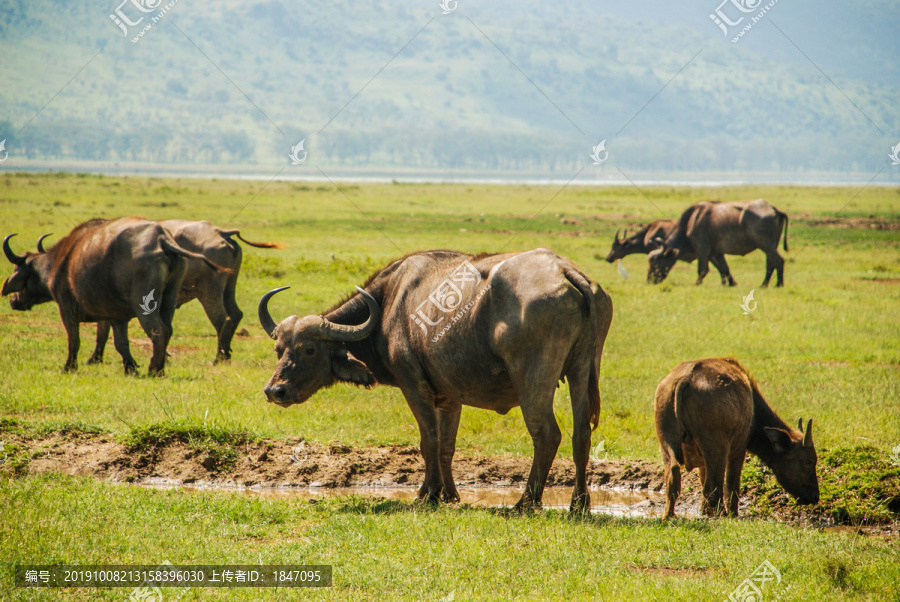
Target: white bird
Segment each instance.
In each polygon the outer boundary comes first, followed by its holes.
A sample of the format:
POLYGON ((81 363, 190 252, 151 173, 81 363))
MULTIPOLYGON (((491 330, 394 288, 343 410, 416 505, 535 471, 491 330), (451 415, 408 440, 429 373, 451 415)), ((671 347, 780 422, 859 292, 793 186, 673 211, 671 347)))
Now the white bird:
POLYGON ((624 279, 628 279, 629 276, 621 261, 621 259, 620 259, 618 260, 617 261, 617 266, 619 275, 624 279))

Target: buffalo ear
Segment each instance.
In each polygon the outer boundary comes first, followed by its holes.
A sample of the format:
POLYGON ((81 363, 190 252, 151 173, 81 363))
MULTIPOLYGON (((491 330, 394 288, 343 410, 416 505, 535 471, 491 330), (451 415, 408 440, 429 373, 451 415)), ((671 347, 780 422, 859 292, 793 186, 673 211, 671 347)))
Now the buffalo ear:
POLYGON ((792 443, 791 437, 788 432, 782 429, 768 427, 764 427, 764 431, 770 440, 776 453, 783 454, 789 450, 792 443))
POLYGON ((654 250, 660 248, 664 246, 665 242, 661 237, 655 237, 650 241, 648 245, 649 249, 654 250))
POLYGON ((337 380, 367 387, 373 386, 376 382, 374 377, 365 364, 356 358, 347 349, 340 349, 335 355, 332 360, 332 370, 333 374, 337 380))

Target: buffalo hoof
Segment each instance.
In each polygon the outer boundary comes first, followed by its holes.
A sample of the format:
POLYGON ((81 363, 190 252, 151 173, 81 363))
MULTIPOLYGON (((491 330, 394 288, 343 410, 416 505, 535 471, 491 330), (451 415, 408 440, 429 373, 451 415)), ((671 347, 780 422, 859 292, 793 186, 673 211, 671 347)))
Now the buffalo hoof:
POLYGON ((137 364, 134 362, 126 362, 122 365, 124 366, 124 371, 125 375, 132 375, 136 374, 137 364))
POLYGON ((66 373, 69 373, 77 371, 77 363, 67 363, 64 367, 63 371, 66 373))
POLYGON ((579 494, 574 494, 570 506, 570 512, 578 514, 590 514, 590 494, 586 492, 579 494))
POLYGON ((515 505, 513 509, 521 513, 528 513, 542 508, 541 500, 533 500, 529 495, 523 495, 515 505))
POLYGON ((86 365, 103 364, 103 359, 102 354, 93 354, 87 359, 86 365))
POLYGON ((443 502, 448 503, 456 503, 460 501, 460 497, 457 491, 455 489, 451 491, 445 490, 443 493, 442 498, 443 502))
POLYGON ((418 500, 431 504, 436 504, 440 503, 442 493, 441 488, 427 487, 424 484, 420 489, 418 495, 418 500))

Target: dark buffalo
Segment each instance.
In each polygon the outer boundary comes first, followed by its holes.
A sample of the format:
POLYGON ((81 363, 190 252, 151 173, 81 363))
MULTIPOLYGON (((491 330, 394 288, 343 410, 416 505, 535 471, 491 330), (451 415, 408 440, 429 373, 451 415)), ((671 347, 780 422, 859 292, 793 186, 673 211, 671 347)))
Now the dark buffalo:
POLYGON ((187 266, 187 258, 199 259, 215 269, 226 270, 202 256, 181 248, 159 224, 137 217, 126 217, 112 220, 91 220, 80 225, 45 252, 15 256, 9 245, 10 234, 4 239, 3 248, 6 258, 16 266, 15 272, 3 283, 2 296, 10 295, 10 307, 15 310, 28 310, 38 303, 56 301, 68 338, 68 356, 65 366, 67 371, 76 369, 79 344, 79 324, 83 322, 110 321, 114 330, 116 347, 122 356, 126 373, 134 372, 136 365, 128 350, 127 321, 136 316, 154 344, 149 373, 161 375, 165 364, 166 347, 172 332, 171 325, 177 294, 187 266))
MULTIPOLYGON (((223 271, 210 268, 205 262, 198 259, 188 258, 187 269, 176 300, 176 308, 195 299, 199 300, 209 320, 215 328, 218 339, 216 361, 231 359, 231 342, 243 315, 235 299, 236 284, 242 261, 242 248, 232 237, 236 238, 251 246, 261 248, 282 248, 281 243, 253 242, 242 238, 238 229, 224 230, 206 221, 166 220, 159 222, 181 248, 204 256, 210 261, 231 271, 223 271)), ((110 326, 108 322, 98 322, 96 347, 87 364, 102 362, 104 348, 108 338, 110 326)))
POLYGON ((657 387, 655 402, 656 431, 663 458, 667 500, 664 518, 672 518, 681 483, 680 465, 688 471, 698 467, 703 491, 702 511, 709 516, 725 512, 737 516, 742 466, 748 451, 771 469, 780 484, 802 504, 817 504, 819 495, 816 467, 817 458, 812 436, 811 419, 803 435, 801 419, 796 430, 792 429, 780 419, 763 398, 756 383, 738 362, 729 358, 713 358, 679 364, 657 387))
POLYGON ((532 469, 517 509, 539 506, 548 474, 562 437, 553 412, 554 393, 561 379, 569 382, 574 420, 572 436, 576 473, 572 510, 589 508, 586 474, 592 428, 598 424, 600 405, 598 377, 602 350, 613 315, 610 297, 568 260, 544 248, 526 252, 474 256, 452 251, 419 252, 396 261, 371 277, 360 292, 321 315, 291 316, 276 325, 267 308, 270 297, 283 288, 268 292, 259 303, 259 318, 264 329, 275 341, 278 364, 264 391, 269 401, 283 407, 303 402, 320 389, 341 381, 366 386, 382 384, 400 388, 418 424, 426 477, 418 496, 433 501, 459 499, 451 469, 462 405, 492 410, 502 414, 519 405, 535 449, 532 469))
POLYGON ((762 285, 767 287, 773 271, 777 271, 777 287, 783 286, 784 261, 776 248, 784 230, 784 251, 788 250, 787 234, 788 216, 761 198, 753 201, 732 202, 705 201, 693 205, 683 213, 679 220, 677 229, 660 247, 649 254, 648 282, 658 283, 663 281, 676 261, 684 254, 696 256, 698 260, 698 274, 697 285, 701 284, 709 269, 707 262, 711 261, 721 274, 722 284, 735 285, 724 255, 745 255, 759 248, 766 254, 766 275, 762 285))
MULTIPOLYGON (((666 219, 658 219, 640 229, 629 238, 626 228, 623 238, 619 239, 619 229, 615 234, 611 250, 606 257, 607 262, 612 263, 632 254, 647 254, 661 245, 660 241, 666 241, 678 227, 674 221, 666 219)), ((686 255, 678 259, 689 262, 695 258, 686 255)))

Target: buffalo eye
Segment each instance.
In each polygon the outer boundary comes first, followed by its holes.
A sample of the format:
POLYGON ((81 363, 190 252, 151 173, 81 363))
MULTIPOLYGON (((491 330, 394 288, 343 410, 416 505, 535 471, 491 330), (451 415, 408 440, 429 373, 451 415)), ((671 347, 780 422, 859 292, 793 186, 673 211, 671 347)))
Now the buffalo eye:
POLYGON ((315 355, 316 351, 314 347, 310 346, 305 348, 304 352, 306 356, 311 356, 315 355))

